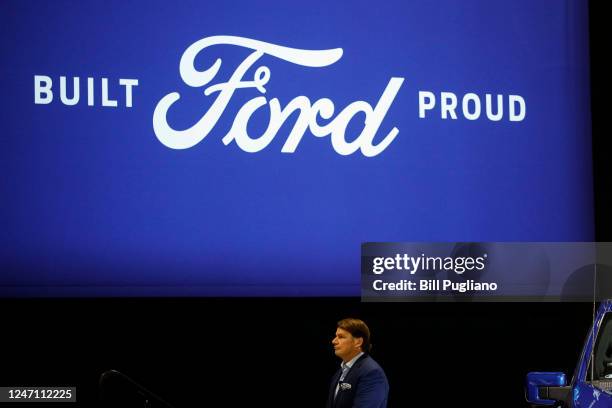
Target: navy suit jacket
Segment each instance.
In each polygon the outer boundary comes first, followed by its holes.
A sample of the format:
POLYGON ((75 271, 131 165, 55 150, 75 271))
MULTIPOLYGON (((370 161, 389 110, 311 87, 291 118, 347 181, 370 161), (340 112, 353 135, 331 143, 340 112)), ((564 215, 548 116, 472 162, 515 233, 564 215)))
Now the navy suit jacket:
POLYGON ((334 375, 331 382, 326 408, 386 408, 389 389, 389 385, 385 374, 383 370, 377 362, 366 354, 363 354, 355 363, 348 372, 338 391, 337 396, 334 398, 335 389, 341 374, 341 369, 334 375))

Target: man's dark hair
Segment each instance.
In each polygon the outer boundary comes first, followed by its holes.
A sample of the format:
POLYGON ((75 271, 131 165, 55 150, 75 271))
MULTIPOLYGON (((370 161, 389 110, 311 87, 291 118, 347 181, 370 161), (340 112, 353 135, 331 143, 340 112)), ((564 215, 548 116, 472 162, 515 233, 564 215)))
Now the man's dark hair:
POLYGON ((370 342, 370 331, 368 327, 365 322, 359 319, 351 318, 346 318, 341 320, 337 323, 337 327, 347 331, 355 338, 361 338, 363 341, 361 348, 363 352, 368 353, 371 351, 372 346, 370 342))

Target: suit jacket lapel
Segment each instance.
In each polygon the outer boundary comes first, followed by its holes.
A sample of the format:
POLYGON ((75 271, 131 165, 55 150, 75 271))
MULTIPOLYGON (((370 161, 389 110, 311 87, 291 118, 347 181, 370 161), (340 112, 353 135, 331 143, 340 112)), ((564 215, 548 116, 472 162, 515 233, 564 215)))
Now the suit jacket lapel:
POLYGON ((363 362, 367 357, 367 355, 363 354, 353 365, 349 370, 346 376, 345 377, 344 382, 350 382, 356 374, 357 373, 359 368, 363 362))
MULTIPOLYGON (((356 361, 348 371, 343 381, 344 382, 351 383, 352 379, 356 376, 359 368, 367 356, 368 355, 364 354, 356 361)), ((334 395, 336 386, 343 370, 339 369, 333 379, 331 390, 330 392, 331 402, 330 406, 333 407, 335 406, 339 399, 339 394, 334 400, 334 395)), ((339 389, 338 393, 342 392, 339 389)))
POLYGON ((339 369, 332 378, 328 397, 328 406, 332 408, 335 404, 335 390, 341 375, 342 370, 340 369, 339 369))

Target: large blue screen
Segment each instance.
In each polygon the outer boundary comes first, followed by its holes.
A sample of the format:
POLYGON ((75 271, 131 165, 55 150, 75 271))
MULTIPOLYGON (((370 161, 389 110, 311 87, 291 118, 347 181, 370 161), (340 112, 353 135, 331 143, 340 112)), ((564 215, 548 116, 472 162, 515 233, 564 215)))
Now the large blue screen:
POLYGON ((4 1, 0 13, 1 74, 0 191, 0 296, 80 296, 151 295, 174 296, 340 296, 360 294, 360 243, 367 241, 591 241, 594 235, 589 102, 587 2, 515 0, 495 3, 488 0, 299 2, 107 1, 4 1))

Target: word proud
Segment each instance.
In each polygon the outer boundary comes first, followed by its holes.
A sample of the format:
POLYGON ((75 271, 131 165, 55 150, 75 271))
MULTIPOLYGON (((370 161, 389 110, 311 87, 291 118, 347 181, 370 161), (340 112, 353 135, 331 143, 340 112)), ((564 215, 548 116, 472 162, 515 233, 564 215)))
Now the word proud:
MULTIPOLYGON (((296 65, 315 68, 325 67, 333 64, 341 58, 343 52, 341 48, 325 50, 306 50, 285 47, 247 38, 231 36, 214 36, 199 40, 186 49, 180 60, 180 75, 185 84, 192 87, 203 87, 208 85, 204 91, 205 96, 216 95, 210 107, 192 127, 182 130, 174 130, 167 122, 167 112, 181 97, 177 91, 164 96, 158 103, 153 114, 153 129, 160 142, 171 149, 188 149, 201 142, 213 129, 236 91, 244 89, 255 89, 262 95, 266 93, 265 85, 270 81, 271 71, 267 66, 261 65, 256 68, 252 80, 244 80, 246 73, 264 55, 269 55, 296 65), (198 54, 207 48, 216 45, 231 45, 254 50, 237 67, 227 82, 211 83, 221 67, 222 61, 219 57, 208 69, 201 71, 195 69, 194 62, 198 54)), ((393 77, 389 81, 375 107, 366 102, 358 100, 348 105, 334 117, 335 105, 329 98, 323 98, 312 103, 308 97, 300 95, 291 100, 284 108, 276 97, 268 100, 265 96, 258 96, 245 103, 236 114, 231 128, 222 140, 225 145, 235 142, 242 151, 253 153, 260 151, 270 144, 279 130, 292 113, 299 110, 299 114, 282 148, 282 153, 294 153, 307 130, 316 137, 330 136, 333 148, 339 155, 349 155, 359 150, 367 157, 376 156, 386 149, 398 134, 399 130, 394 126, 379 143, 374 144, 374 139, 404 80, 393 77), (263 134, 254 136, 248 134, 247 129, 251 116, 265 105, 269 107, 269 123, 263 134), (346 135, 347 126, 353 117, 359 113, 365 113, 364 127, 358 136, 346 135), (327 123, 321 124, 319 118, 327 123)))

